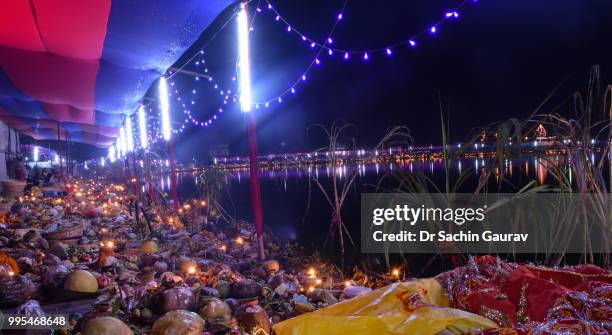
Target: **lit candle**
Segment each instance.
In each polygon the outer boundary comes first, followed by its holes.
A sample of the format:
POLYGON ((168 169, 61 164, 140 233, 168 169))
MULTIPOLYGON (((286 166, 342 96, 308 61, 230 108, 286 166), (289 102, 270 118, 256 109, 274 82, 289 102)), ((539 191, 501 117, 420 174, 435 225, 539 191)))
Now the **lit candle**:
POLYGON ((236 239, 236 243, 239 244, 243 244, 244 241, 243 240, 241 237, 239 237, 236 239))
POLYGON ((392 271, 392 275, 395 277, 399 277, 400 273, 401 272, 397 269, 393 269, 392 271))
POLYGON ((308 271, 308 275, 311 277, 314 277, 316 274, 316 272, 314 268, 310 268, 308 271))

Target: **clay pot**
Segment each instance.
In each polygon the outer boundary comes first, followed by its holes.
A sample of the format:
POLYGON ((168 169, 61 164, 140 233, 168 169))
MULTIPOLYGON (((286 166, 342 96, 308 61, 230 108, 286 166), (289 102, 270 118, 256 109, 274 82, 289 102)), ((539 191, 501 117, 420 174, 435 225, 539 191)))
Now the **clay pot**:
POLYGON ((195 304, 196 300, 192 292, 189 288, 178 287, 176 288, 168 289, 162 292, 159 298, 159 307, 160 311, 165 313, 170 311, 181 310, 189 310, 195 308, 195 304))
POLYGON ((120 320, 116 318, 106 316, 108 317, 97 317, 87 321, 81 335, 133 335, 132 330, 124 323, 120 320))
POLYGON ((90 293, 95 293, 98 289, 98 282, 96 278, 88 271, 84 270, 74 270, 67 276, 64 285, 64 289, 75 292, 90 293))
POLYGON ((246 279, 237 282, 231 285, 231 297, 238 299, 250 299, 255 298, 262 292, 262 287, 257 283, 250 279, 246 279))
POLYGON ((154 323, 151 332, 152 335, 200 335, 204 330, 205 322, 198 314, 184 310, 173 311, 168 312, 154 323))
POLYGON ((205 319, 207 323, 222 323, 227 324, 231 322, 232 315, 231 310, 228 304, 216 298, 211 298, 205 301, 204 306, 200 309, 199 314, 201 317, 205 319))

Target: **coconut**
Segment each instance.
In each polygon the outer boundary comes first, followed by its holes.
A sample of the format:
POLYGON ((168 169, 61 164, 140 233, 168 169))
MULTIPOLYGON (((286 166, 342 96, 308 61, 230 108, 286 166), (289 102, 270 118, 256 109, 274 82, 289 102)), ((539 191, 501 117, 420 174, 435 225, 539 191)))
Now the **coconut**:
POLYGON ((68 254, 64 245, 60 242, 52 242, 49 250, 49 253, 54 255, 58 257, 63 260, 68 259, 68 254))
POLYGON ((89 272, 85 270, 74 270, 67 276, 64 285, 64 289, 75 292, 91 293, 95 293, 98 289, 98 282, 96 278, 89 272))
POLYGON ((228 304, 219 299, 215 298, 212 298, 207 300, 202 308, 200 309, 199 314, 202 317, 209 323, 227 323, 231 322, 231 310, 228 304))
POLYGON ((279 271, 280 269, 280 265, 278 261, 274 260, 268 260, 270 261, 266 261, 261 267, 269 273, 275 273, 279 271))
POLYGON ((57 288, 62 288, 65 278, 69 275, 69 270, 65 266, 60 264, 60 265, 49 266, 42 276, 42 283, 43 287, 52 289, 57 288))
POLYGON ((162 273, 167 271, 168 269, 168 264, 165 262, 161 261, 157 261, 153 264, 153 268, 156 273, 162 273))
POLYGON ((168 312, 154 323, 151 332, 152 335, 200 335, 204 330, 205 322, 198 314, 184 310, 173 311, 168 312))
POLYGON ((231 285, 231 297, 238 299, 249 299, 257 297, 261 292, 262 288, 259 284, 254 281, 249 279, 245 279, 237 282, 231 285))
POLYGON ((168 289, 162 292, 159 298, 160 305, 159 307, 162 312, 167 312, 177 310, 185 310, 194 309, 196 300, 193 294, 189 288, 178 287, 176 288, 168 289))
POLYGON ((229 297, 231 292, 231 286, 229 282, 223 280, 219 280, 216 284, 214 288, 219 292, 219 296, 224 299, 229 297))
POLYGON ((261 328, 267 335, 270 331, 270 327, 269 318, 267 312, 259 305, 246 307, 238 316, 238 322, 239 326, 243 327, 248 331, 246 332, 250 332, 255 328, 261 328))
POLYGON ((31 280, 24 276, 20 275, 16 275, 12 276, 7 276, 0 278, 0 307, 5 306, 21 304, 35 295, 38 290, 38 288, 31 280))
POLYGON ((153 254, 158 252, 159 250, 159 248, 157 244, 154 240, 149 240, 147 241, 146 241, 142 244, 141 249, 144 254, 153 254))
POLYGON ((90 320, 86 323, 84 328, 82 332, 83 335, 133 335, 132 330, 124 323, 120 320, 116 318, 106 316, 108 317, 97 317, 90 320))

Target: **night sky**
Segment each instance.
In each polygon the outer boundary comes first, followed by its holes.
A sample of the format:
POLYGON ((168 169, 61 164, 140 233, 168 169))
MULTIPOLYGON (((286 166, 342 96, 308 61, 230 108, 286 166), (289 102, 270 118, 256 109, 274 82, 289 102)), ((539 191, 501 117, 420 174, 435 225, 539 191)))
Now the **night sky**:
MULTIPOLYGON (((459 20, 441 26, 435 37, 420 38, 418 48, 399 48, 391 57, 376 53, 366 62, 356 56, 347 62, 337 53, 331 57, 324 53, 319 57, 323 63, 310 72, 306 83, 297 87, 297 93, 270 107, 256 110, 260 153, 314 149, 323 144, 319 135, 307 133, 307 126, 318 123, 329 125, 338 118, 356 125, 358 143, 366 147, 375 144, 391 125, 409 126, 416 144, 441 143, 438 93, 449 110, 451 139, 455 141, 465 140, 474 128, 513 117, 527 117, 559 83, 563 83, 554 101, 541 112, 550 112, 555 104, 575 91, 585 89, 591 65, 600 64, 602 71, 602 84, 612 83, 612 0, 481 0, 463 7, 459 20)), ((333 36, 335 48, 368 49, 385 46, 403 40, 428 27, 461 1, 409 1, 389 0, 383 1, 349 0, 342 20, 333 36)), ((255 20, 251 39, 254 100, 262 100, 276 96, 298 78, 314 57, 316 52, 264 10, 255 20)), ((224 112, 213 126, 204 129, 192 126, 177 137, 177 159, 184 161, 207 159, 209 144, 229 144, 232 154, 246 155, 246 120, 235 104, 224 112)), ((205 57, 209 71, 221 85, 235 90, 237 84, 231 80, 235 70, 237 37, 234 20, 211 41, 212 37, 232 13, 227 10, 186 55, 190 56, 206 44, 205 57)), ((306 1, 273 1, 274 6, 293 26, 312 38, 322 41, 328 35, 344 0, 310 0, 306 1)), ((205 120, 222 100, 207 83, 195 82, 193 76, 175 76, 178 88, 186 95, 194 88, 199 92, 193 114, 205 120)), ((173 118, 184 119, 183 112, 178 108, 173 111, 173 118)), ((572 115, 571 103, 557 112, 572 115)), ((257 0, 251 2, 250 13, 254 13, 257 0)))

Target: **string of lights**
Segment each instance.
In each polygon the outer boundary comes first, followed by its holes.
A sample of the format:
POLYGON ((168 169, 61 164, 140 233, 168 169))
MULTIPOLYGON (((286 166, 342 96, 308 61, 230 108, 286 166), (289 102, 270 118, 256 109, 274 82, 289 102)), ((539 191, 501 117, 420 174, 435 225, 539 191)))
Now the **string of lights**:
MULTIPOLYGON (((176 134, 182 133, 188 125, 193 125, 203 127, 208 127, 216 121, 224 111, 225 107, 228 103, 237 101, 235 90, 229 89, 223 89, 221 85, 214 78, 206 65, 205 54, 204 50, 200 50, 186 61, 181 67, 174 71, 170 70, 168 78, 171 78, 191 64, 194 64, 196 68, 205 67, 203 71, 205 76, 207 76, 207 80, 200 80, 200 76, 195 75, 195 81, 199 82, 206 81, 210 83, 215 91, 224 99, 218 106, 216 110, 206 119, 200 119, 192 113, 192 109, 197 104, 195 99, 186 98, 180 94, 178 88, 174 88, 174 94, 176 103, 182 107, 185 117, 178 127, 171 130, 176 134)), ((257 16, 257 11, 252 16, 249 25, 249 31, 253 31, 254 22, 257 16)), ((198 94, 198 89, 193 88, 189 90, 192 96, 198 94)), ((231 77, 231 82, 236 82, 236 73, 231 77)), ((173 81, 170 86, 177 86, 177 83, 173 81)), ((256 7, 259 6, 262 0, 258 0, 256 7)), ((229 21, 228 19, 221 29, 225 27, 229 21)), ((237 16, 233 14, 230 20, 237 16)), ((215 37, 220 30, 212 37, 215 37)), ((210 41, 205 44, 210 44, 210 41)))
MULTIPOLYGON (((321 54, 326 53, 331 57, 337 56, 347 61, 353 59, 361 59, 364 63, 379 54, 391 57, 396 49, 402 47, 416 48, 419 44, 418 40, 427 36, 435 36, 446 22, 457 20, 460 16, 460 10, 470 2, 477 2, 477 0, 464 0, 453 9, 445 12, 440 19, 419 32, 401 41, 390 44, 386 46, 360 50, 337 48, 333 36, 337 26, 345 19, 346 0, 334 20, 334 24, 326 38, 322 41, 318 41, 297 29, 277 10, 270 0, 258 0, 249 25, 249 31, 253 31, 255 20, 258 14, 268 13, 270 17, 284 25, 287 32, 294 34, 309 47, 316 50, 314 58, 288 87, 274 97, 250 103, 256 109, 269 106, 274 103, 282 103, 286 96, 296 94, 299 86, 305 83, 310 75, 311 70, 322 64, 321 54), (263 2, 267 10, 260 7, 263 2)), ((190 125, 202 127, 208 127, 218 120, 228 104, 236 102, 238 94, 237 89, 223 89, 211 74, 206 64, 203 47, 178 68, 170 69, 165 78, 169 80, 180 73, 187 73, 194 76, 194 83, 208 82, 222 99, 218 107, 209 117, 204 119, 197 117, 193 111, 195 107, 197 94, 201 88, 194 87, 187 91, 187 95, 179 93, 178 85, 174 80, 169 83, 168 98, 173 98, 173 105, 183 109, 184 119, 180 122, 173 122, 169 131, 175 134, 181 133, 190 125), (196 72, 185 71, 186 67, 191 65, 195 66, 196 72)), ((146 117, 146 122, 149 126, 147 130, 147 142, 152 145, 165 137, 169 129, 163 127, 159 117, 154 117, 149 103, 143 107, 149 110, 146 117)), ((126 129, 122 129, 122 133, 116 145, 116 154, 120 155, 128 149, 131 139, 127 139, 126 129)), ((229 19, 215 32, 210 40, 205 43, 204 48, 237 16, 234 12, 229 19)), ((236 72, 230 82, 236 82, 236 72)))
MULTIPOLYGON (((393 49, 402 46, 406 46, 415 47, 417 39, 429 33, 437 33, 441 25, 447 21, 458 19, 460 15, 460 10, 470 2, 477 2, 477 0, 464 0, 452 10, 446 11, 442 17, 427 28, 403 40, 380 47, 358 50, 335 47, 335 42, 332 37, 328 37, 325 42, 319 42, 303 33, 288 22, 276 9, 269 0, 265 0, 268 11, 276 21, 284 23, 287 32, 291 32, 297 35, 303 41, 312 48, 316 47, 320 47, 324 49, 331 55, 336 53, 347 59, 356 54, 366 58, 376 53, 383 53, 387 55, 393 54, 393 49)), ((341 21, 346 17, 342 10, 337 16, 336 20, 341 21)), ((264 12, 260 7, 256 10, 261 13, 264 12)))
MULTIPOLYGON (((333 31, 335 27, 323 42, 319 42, 314 39, 307 36, 288 22, 275 8, 269 0, 264 0, 267 4, 267 12, 272 14, 271 16, 276 22, 280 22, 284 24, 286 32, 295 34, 306 44, 311 48, 319 48, 312 61, 308 65, 290 85, 279 94, 274 97, 254 102, 255 108, 259 108, 261 106, 268 107, 273 103, 282 103, 284 98, 287 96, 296 94, 298 86, 306 82, 311 70, 323 63, 320 57, 321 53, 325 52, 331 57, 337 55, 346 61, 353 59, 360 59, 364 62, 368 61, 377 54, 381 54, 387 57, 391 57, 397 48, 402 47, 416 48, 419 44, 419 40, 427 36, 436 36, 439 31, 441 26, 449 21, 459 19, 461 9, 471 2, 477 2, 477 0, 464 0, 457 6, 453 9, 445 12, 441 18, 426 28, 404 40, 390 44, 387 46, 361 50, 345 49, 334 47, 333 31), (360 57, 353 57, 356 55, 360 57)), ((344 6, 335 19, 336 24, 345 19, 344 6)), ((257 12, 263 14, 266 10, 258 7, 257 12)))

